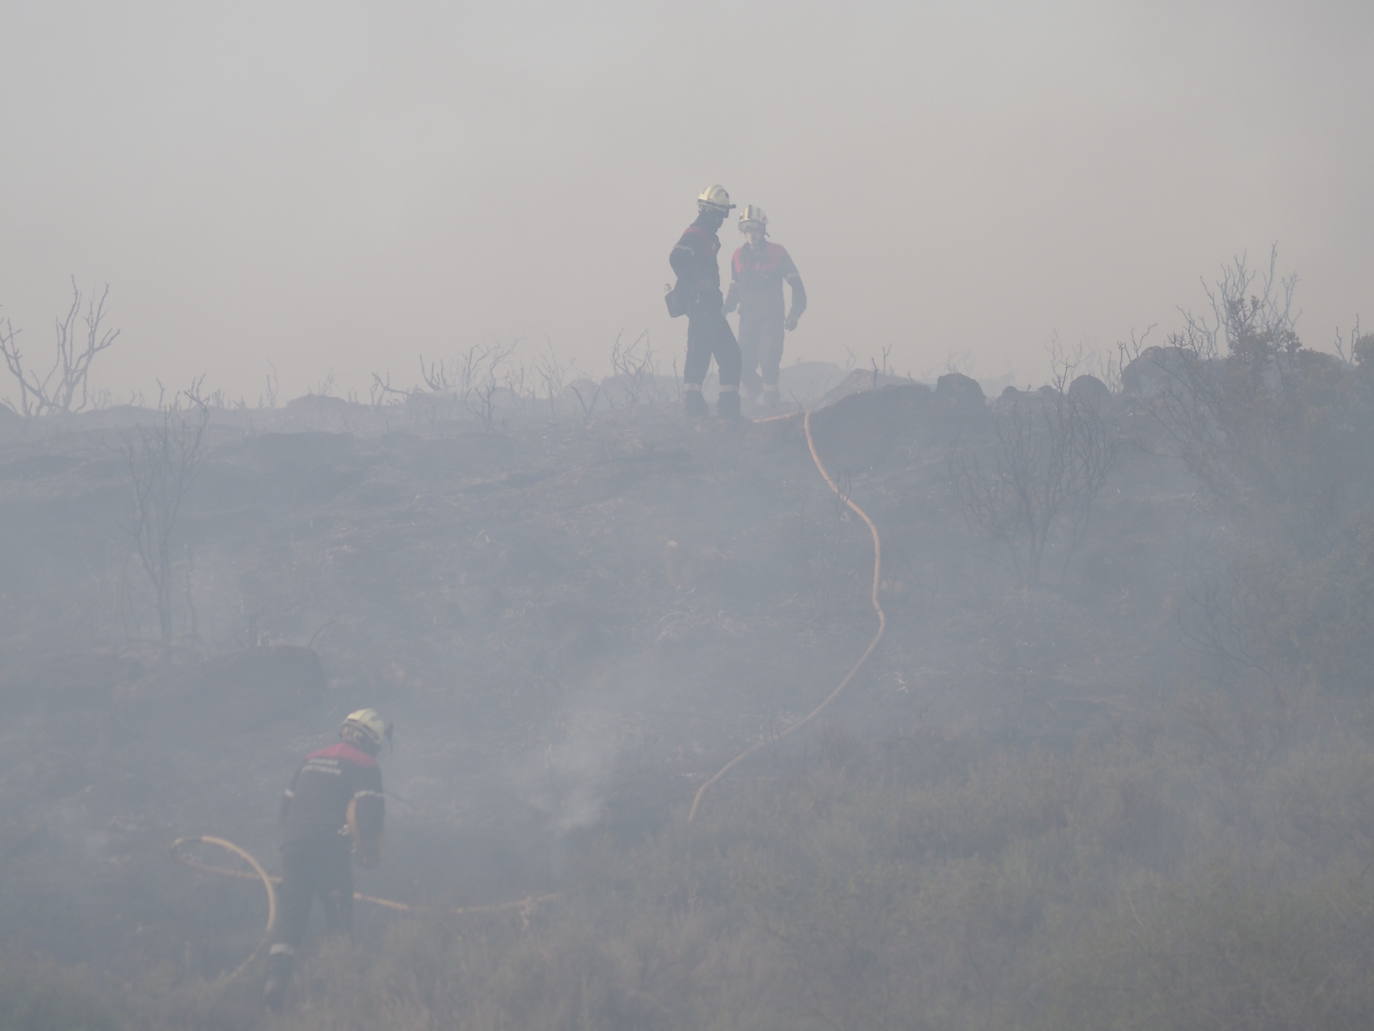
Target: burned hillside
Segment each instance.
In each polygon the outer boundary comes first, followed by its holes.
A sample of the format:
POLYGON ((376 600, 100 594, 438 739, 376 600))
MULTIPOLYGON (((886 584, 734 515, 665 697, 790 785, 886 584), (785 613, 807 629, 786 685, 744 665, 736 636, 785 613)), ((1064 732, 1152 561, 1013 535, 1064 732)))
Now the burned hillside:
POLYGON ((359 704, 383 707, 400 728, 384 763, 390 807, 386 862, 358 888, 422 911, 360 910, 358 950, 315 954, 301 1008, 269 1026, 312 1028, 338 1018, 386 1026, 673 1028, 886 1026, 1025 1027, 1178 1026, 1204 1026, 1178 1013, 1222 1012, 1250 1027, 1356 1027, 1374 997, 1374 980, 1347 959, 1374 924, 1359 891, 1373 827, 1367 633, 1374 592, 1369 560, 1374 386, 1367 366, 1276 347, 1250 357, 1140 351, 1117 387, 1071 377, 988 400, 973 380, 952 374, 931 385, 865 372, 833 377, 797 410, 750 422, 689 425, 642 383, 603 411, 547 405, 486 412, 310 399, 278 409, 117 410, 0 425, 4 737, 1 918, 34 1009, 89 1004, 108 1027, 260 1027, 251 974, 225 981, 262 934, 261 887, 177 867, 166 850, 181 835, 217 834, 275 865, 275 801, 295 762, 359 704), (852 684, 799 733, 781 736, 830 695, 874 635, 872 538, 846 497, 873 521, 882 542, 877 586, 886 632, 852 684), (454 917, 442 908, 557 895, 520 910, 454 917), (716 783, 687 822, 699 786, 751 744, 773 741, 716 783), (1168 965, 1191 954, 1191 981, 1168 965))

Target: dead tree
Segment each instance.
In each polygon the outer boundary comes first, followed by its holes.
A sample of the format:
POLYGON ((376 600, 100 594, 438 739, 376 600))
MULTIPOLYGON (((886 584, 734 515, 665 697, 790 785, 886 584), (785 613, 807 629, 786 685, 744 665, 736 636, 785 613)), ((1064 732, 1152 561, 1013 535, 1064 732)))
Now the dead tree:
POLYGON ((509 362, 518 349, 517 342, 498 342, 488 345, 475 344, 454 359, 428 362, 420 355, 421 378, 433 394, 451 397, 456 404, 478 419, 486 431, 493 432, 497 422, 497 403, 501 391, 508 388, 510 377, 509 362))
POLYGON ((90 402, 88 373, 95 356, 114 344, 121 331, 104 326, 109 288, 107 284, 98 301, 88 301, 82 315, 82 294, 73 276, 72 281, 73 299, 65 315, 56 320, 55 355, 46 373, 41 375, 26 364, 25 356, 18 346, 19 332, 7 318, 0 330, 0 352, 19 390, 18 404, 10 406, 24 416, 71 413, 84 410, 90 402))
POLYGON ((569 384, 568 390, 577 400, 581 413, 581 423, 584 430, 589 424, 601 398, 604 384, 593 383, 587 379, 569 384))
POLYGON ((1280 277, 1276 271, 1277 254, 1273 250, 1263 272, 1252 271, 1243 255, 1224 268, 1217 283, 1202 286, 1209 303, 1201 314, 1182 309, 1183 327, 1168 337, 1169 347, 1145 352, 1157 370, 1150 412, 1167 435, 1179 458, 1217 500, 1240 509, 1285 511, 1295 530, 1312 531, 1330 520, 1328 498, 1341 494, 1349 473, 1327 459, 1343 447, 1357 453, 1363 446, 1345 439, 1355 414, 1344 410, 1354 403, 1349 393, 1318 399, 1313 389, 1318 385, 1307 372, 1294 309, 1295 276, 1280 277))
POLYGON ((259 395, 258 404, 259 409, 273 409, 277 408, 278 390, 278 375, 275 365, 269 361, 269 371, 264 377, 264 391, 259 395))
POLYGON ((624 343, 622 334, 618 333, 612 347, 610 359, 612 374, 610 382, 614 384, 622 396, 622 400, 627 407, 634 407, 645 401, 657 400, 657 360, 649 339, 649 333, 645 329, 629 344, 624 343))
POLYGON ((180 395, 161 410, 156 424, 136 426, 125 442, 124 449, 133 501, 133 523, 130 529, 135 553, 152 589, 157 612, 160 638, 164 644, 171 642, 175 628, 172 597, 176 567, 176 545, 183 506, 203 459, 204 440, 210 417, 208 405, 192 403, 182 408, 180 395))
POLYGON ((477 418, 485 432, 494 433, 498 423, 498 400, 502 390, 510 390, 510 361, 519 346, 514 342, 499 342, 484 349, 474 370, 474 375, 466 396, 466 405, 470 413, 477 418))
POLYGON ((19 414, 28 414, 27 398, 25 390, 25 380, 22 374, 22 366, 18 364, 21 358, 16 339, 20 331, 15 329, 7 317, 0 325, 0 352, 4 355, 8 367, 13 375, 17 366, 21 369, 21 374, 17 376, 21 389, 21 397, 19 406, 7 399, 0 399, 0 404, 19 414))
POLYGON ((380 374, 373 371, 371 385, 369 391, 369 403, 372 408, 380 408, 387 405, 403 403, 414 395, 415 391, 392 387, 390 373, 380 374))
POLYGON ((1046 549, 1057 534, 1062 536, 1067 554, 1072 554, 1085 533, 1092 508, 1118 455, 1116 442, 1104 420, 1091 406, 1058 388, 1051 388, 995 416, 992 444, 981 448, 968 445, 953 452, 949 461, 950 480, 967 522, 1005 548, 1024 587, 1040 583, 1046 549))
POLYGON ((543 385, 545 397, 549 405, 551 419, 557 422, 558 412, 558 402, 565 388, 566 370, 558 359, 551 342, 546 342, 546 350, 535 363, 534 371, 543 385))

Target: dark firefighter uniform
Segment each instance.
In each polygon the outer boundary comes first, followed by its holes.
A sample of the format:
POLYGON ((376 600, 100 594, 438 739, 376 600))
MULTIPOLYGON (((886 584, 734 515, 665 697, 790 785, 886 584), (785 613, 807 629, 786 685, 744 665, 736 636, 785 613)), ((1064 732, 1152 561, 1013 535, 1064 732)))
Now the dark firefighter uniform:
MULTIPOLYGON (((280 891, 280 910, 269 958, 269 974, 281 994, 290 979, 296 951, 304 941, 311 908, 316 896, 322 901, 328 929, 336 933, 351 932, 353 892, 352 860, 355 854, 361 866, 372 866, 379 860, 384 820, 384 802, 381 772, 375 757, 349 742, 343 741, 308 755, 283 795, 281 814, 283 830, 283 879, 280 891)), ((280 993, 275 999, 269 991, 269 1004, 280 1005, 280 993)))
POLYGON ((725 306, 725 311, 739 310, 739 343, 742 355, 742 372, 744 384, 751 394, 756 393, 761 383, 765 391, 776 394, 786 329, 793 329, 807 305, 806 294, 799 272, 787 251, 781 245, 765 240, 760 247, 747 242, 734 253, 731 264, 732 278, 725 306), (784 315, 784 281, 791 287, 791 311, 784 315))
POLYGON ((704 211, 684 232, 668 258, 678 281, 676 289, 681 297, 688 319, 688 337, 684 371, 687 407, 690 414, 705 412, 700 393, 712 356, 717 361, 721 390, 719 405, 722 415, 738 416, 738 392, 741 368, 740 348, 725 316, 718 261, 720 241, 716 231, 721 218, 704 211))

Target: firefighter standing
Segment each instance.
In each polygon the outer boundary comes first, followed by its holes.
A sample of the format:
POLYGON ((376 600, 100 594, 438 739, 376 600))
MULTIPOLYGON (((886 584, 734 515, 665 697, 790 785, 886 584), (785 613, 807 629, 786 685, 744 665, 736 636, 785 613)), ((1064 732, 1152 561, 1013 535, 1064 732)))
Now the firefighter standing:
POLYGON ((777 405, 779 369, 784 346, 784 332, 794 330, 808 302, 799 272, 785 248, 767 239, 767 216, 758 205, 747 205, 740 214, 739 227, 748 240, 734 253, 731 264, 732 276, 724 311, 739 310, 739 343, 742 356, 743 384, 753 398, 762 386, 764 405, 777 405), (791 307, 784 317, 784 281, 791 286, 791 307))
POLYGON ((702 387, 712 356, 717 361, 721 390, 717 404, 719 416, 731 420, 739 418, 740 347, 725 316, 718 261, 720 242, 717 231, 733 205, 726 190, 721 185, 711 185, 697 197, 698 216, 683 234, 668 258, 678 281, 671 292, 670 310, 688 315, 688 339, 684 370, 684 406, 689 418, 707 414, 702 387))
POLYGON ((353 891, 351 861, 369 869, 379 861, 384 818, 384 803, 381 773, 376 757, 391 734, 391 726, 372 708, 351 712, 339 730, 340 743, 307 755, 284 794, 281 807, 283 872, 280 912, 269 954, 265 1001, 274 1011, 282 1008, 294 969, 296 951, 302 946, 313 901, 317 895, 323 903, 328 929, 336 933, 351 932, 353 891))

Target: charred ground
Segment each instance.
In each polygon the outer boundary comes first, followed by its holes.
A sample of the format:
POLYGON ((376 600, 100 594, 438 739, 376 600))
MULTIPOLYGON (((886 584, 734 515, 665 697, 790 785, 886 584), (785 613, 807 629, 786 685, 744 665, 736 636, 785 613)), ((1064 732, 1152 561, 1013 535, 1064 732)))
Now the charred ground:
POLYGON ((559 899, 530 911, 465 917, 363 911, 357 952, 324 951, 282 1027, 779 1028, 1201 1027, 1224 1017, 1248 1027, 1358 1027, 1374 1003, 1367 959, 1372 708, 1363 640, 1374 607, 1369 466, 1359 445, 1374 428, 1374 387, 1362 366, 1277 354, 1182 363, 1163 351, 1140 356, 1128 393, 1066 383, 989 401, 963 376, 932 386, 860 374, 813 403, 817 454, 882 533, 886 637, 852 688, 807 729, 733 770, 685 823, 694 790, 735 753, 807 714, 841 678, 872 634, 869 533, 820 479, 797 419, 693 428, 653 399, 602 412, 528 410, 499 418, 312 399, 278 410, 115 411, 1 428, 4 743, 1 916, 12 951, 10 997, 28 999, 30 1019, 141 1027, 255 1027, 254 985, 221 980, 256 944, 263 917, 259 888, 174 866, 166 848, 180 834, 220 834, 273 861, 275 799, 297 760, 353 706, 377 705, 398 721, 401 745, 383 760, 392 801, 387 860, 359 889, 423 906, 483 903, 556 890, 559 899), (165 555, 171 635, 159 634, 158 595, 137 556, 140 441, 185 428, 203 419, 195 465, 165 555))

